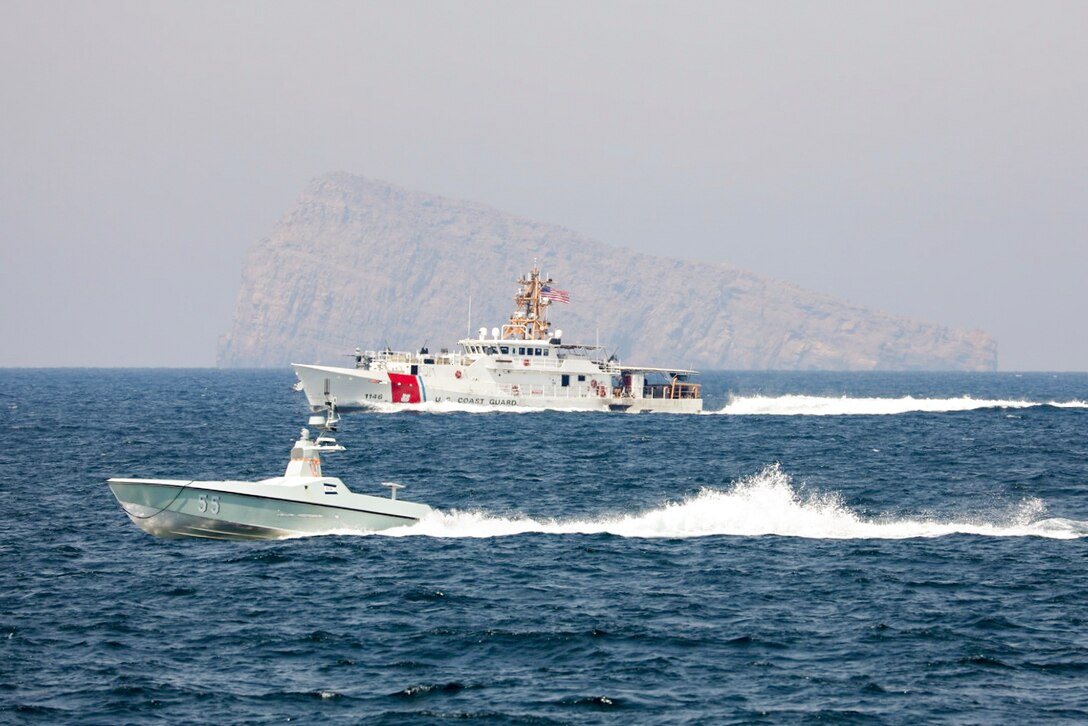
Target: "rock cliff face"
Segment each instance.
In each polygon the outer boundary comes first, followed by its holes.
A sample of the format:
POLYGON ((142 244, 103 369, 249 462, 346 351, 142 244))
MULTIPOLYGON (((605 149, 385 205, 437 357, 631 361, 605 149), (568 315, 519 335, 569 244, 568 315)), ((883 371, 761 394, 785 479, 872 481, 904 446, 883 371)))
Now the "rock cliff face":
POLYGON ((231 331, 220 339, 219 366, 281 366, 293 362, 349 362, 342 356, 357 347, 452 348, 469 331, 468 299, 472 297, 472 329, 502 325, 513 310, 514 280, 536 261, 572 296, 572 305, 553 305, 551 319, 568 342, 593 342, 599 329, 601 343, 630 364, 691 366, 700 369, 995 370, 997 344, 984 332, 957 330, 873 311, 720 264, 703 264, 643 255, 599 244, 566 229, 519 218, 482 205, 425 194, 338 172, 316 180, 295 207, 247 257, 231 331))

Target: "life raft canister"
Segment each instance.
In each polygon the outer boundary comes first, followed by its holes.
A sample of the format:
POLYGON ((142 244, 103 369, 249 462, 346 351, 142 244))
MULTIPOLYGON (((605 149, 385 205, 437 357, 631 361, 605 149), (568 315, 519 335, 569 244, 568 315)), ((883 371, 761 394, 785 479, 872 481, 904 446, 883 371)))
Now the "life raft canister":
POLYGON ((526 359, 523 359, 523 365, 527 367, 530 365, 530 361, 527 357, 526 359))
POLYGON ((455 378, 459 379, 462 378, 462 374, 463 375, 461 370, 456 370, 455 373, 455 378))

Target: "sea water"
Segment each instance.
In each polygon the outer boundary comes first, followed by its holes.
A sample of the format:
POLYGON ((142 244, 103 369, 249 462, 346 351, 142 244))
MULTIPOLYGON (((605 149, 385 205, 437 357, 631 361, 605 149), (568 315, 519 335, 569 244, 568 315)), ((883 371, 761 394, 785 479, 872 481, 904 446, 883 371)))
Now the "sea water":
POLYGON ((345 415, 338 440, 349 450, 325 457, 324 469, 360 493, 383 494, 382 481, 406 484, 399 497, 435 506, 434 515, 409 528, 268 542, 163 541, 130 524, 104 484, 108 476, 252 480, 280 474, 307 411, 288 371, 144 370, 0 370, 0 721, 34 723, 432 723, 466 719, 495 723, 1084 723, 1088 711, 1088 374, 846 374, 716 373, 702 376, 708 409, 701 415, 520 412, 434 406, 345 415))

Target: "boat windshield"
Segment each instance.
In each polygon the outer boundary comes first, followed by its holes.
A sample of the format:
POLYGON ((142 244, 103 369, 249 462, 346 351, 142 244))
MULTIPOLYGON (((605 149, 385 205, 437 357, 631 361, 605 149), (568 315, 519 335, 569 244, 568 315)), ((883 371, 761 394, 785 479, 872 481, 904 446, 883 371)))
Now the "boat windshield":
POLYGON ((506 341, 506 345, 499 343, 494 344, 479 342, 463 342, 463 348, 466 353, 480 355, 514 355, 524 357, 552 357, 554 353, 552 346, 544 344, 524 345, 524 341, 506 341))

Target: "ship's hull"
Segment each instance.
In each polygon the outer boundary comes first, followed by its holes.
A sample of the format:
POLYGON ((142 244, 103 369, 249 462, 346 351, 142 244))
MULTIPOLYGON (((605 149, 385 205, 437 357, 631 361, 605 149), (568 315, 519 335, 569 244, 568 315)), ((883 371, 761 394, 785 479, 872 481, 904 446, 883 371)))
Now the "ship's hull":
POLYGON ((174 480, 110 479, 108 483, 119 503, 132 522, 148 533, 165 538, 194 538, 236 540, 262 540, 350 531, 374 531, 414 524, 431 509, 425 505, 352 493, 337 479, 316 479, 293 486, 271 485, 259 482, 194 482, 174 480))
POLYGON ((415 367, 416 373, 297 364, 292 365, 312 410, 324 410, 327 401, 333 401, 338 411, 349 411, 393 405, 409 405, 429 402, 495 408, 524 408, 593 411, 696 413, 702 410, 702 400, 698 398, 639 398, 617 394, 612 387, 610 376, 599 374, 563 374, 559 371, 522 368, 515 362, 508 366, 456 368, 452 366, 415 367))

